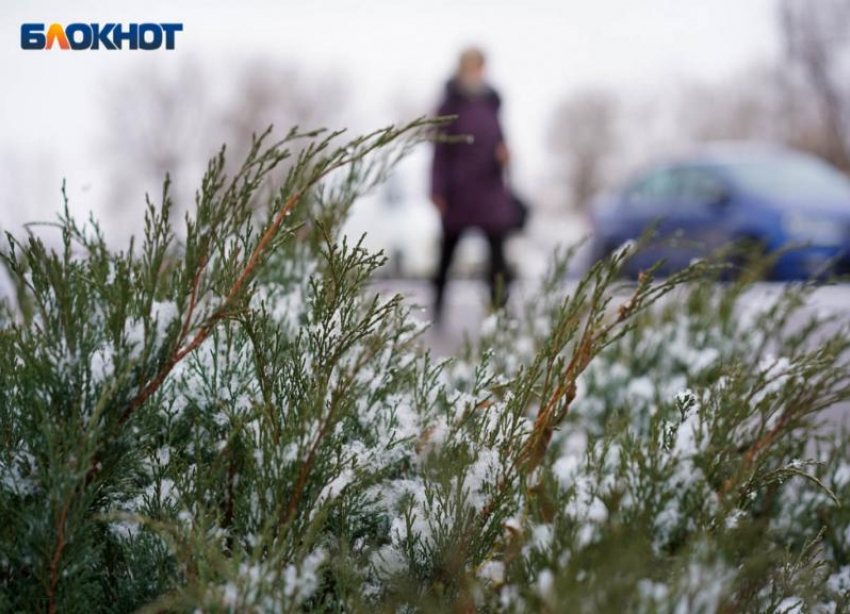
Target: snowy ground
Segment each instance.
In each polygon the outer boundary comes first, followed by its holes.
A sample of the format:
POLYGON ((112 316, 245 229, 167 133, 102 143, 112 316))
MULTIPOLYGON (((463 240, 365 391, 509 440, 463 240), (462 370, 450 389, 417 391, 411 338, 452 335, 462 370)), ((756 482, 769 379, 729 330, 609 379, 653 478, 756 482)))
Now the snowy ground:
MULTIPOLYGON (((441 231, 439 217, 430 201, 424 197, 425 187, 416 192, 409 189, 418 175, 407 176, 407 182, 391 181, 381 189, 360 198, 353 207, 342 232, 355 242, 363 237, 364 246, 374 252, 381 251, 389 258, 383 273, 391 277, 422 279, 430 276, 439 253, 441 231)), ((535 199, 535 208, 530 217, 526 228, 512 236, 507 243, 508 256, 519 279, 537 279, 546 271, 551 255, 556 248, 575 244, 592 232, 587 217, 557 205, 540 206, 535 199)), ((483 268, 487 255, 486 242, 482 234, 472 231, 465 235, 456 252, 452 273, 459 277, 470 277, 483 268)))

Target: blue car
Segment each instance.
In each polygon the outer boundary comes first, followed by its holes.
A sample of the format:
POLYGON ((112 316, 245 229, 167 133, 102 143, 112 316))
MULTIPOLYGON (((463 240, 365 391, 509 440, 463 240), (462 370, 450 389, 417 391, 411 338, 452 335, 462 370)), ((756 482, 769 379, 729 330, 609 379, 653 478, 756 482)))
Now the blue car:
POLYGON ((677 270, 723 246, 742 242, 770 251, 792 244, 803 245, 780 256, 770 276, 776 280, 799 280, 826 273, 842 275, 850 272, 850 179, 828 164, 810 155, 784 149, 740 145, 709 148, 685 158, 649 169, 629 183, 624 190, 595 204, 590 213, 595 230, 592 245, 595 258, 605 256, 628 240, 638 238, 649 225, 656 224, 657 238, 627 264, 626 274, 633 275, 664 258, 661 274, 677 270))

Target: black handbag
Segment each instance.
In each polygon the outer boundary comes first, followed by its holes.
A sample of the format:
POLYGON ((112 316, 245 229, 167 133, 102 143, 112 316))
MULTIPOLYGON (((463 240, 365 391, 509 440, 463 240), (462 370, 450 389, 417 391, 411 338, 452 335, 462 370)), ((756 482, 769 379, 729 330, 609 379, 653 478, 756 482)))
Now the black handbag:
POLYGON ((510 189, 509 192, 509 196, 515 210, 515 217, 514 230, 521 230, 526 227, 529 215, 529 207, 525 200, 517 194, 514 190, 510 189))
POLYGON ((506 166, 503 171, 503 180, 511 203, 514 209, 514 223, 511 230, 523 230, 527 224, 530 211, 528 204, 513 188, 509 168, 506 166))

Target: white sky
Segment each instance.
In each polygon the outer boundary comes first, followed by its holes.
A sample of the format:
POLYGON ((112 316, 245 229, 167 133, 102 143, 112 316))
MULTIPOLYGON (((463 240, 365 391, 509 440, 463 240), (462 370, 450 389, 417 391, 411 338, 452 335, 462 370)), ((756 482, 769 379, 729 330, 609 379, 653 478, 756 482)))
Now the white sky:
POLYGON ((43 219, 58 208, 58 185, 67 176, 73 201, 78 210, 101 209, 104 183, 103 145, 96 142, 109 83, 126 77, 148 62, 162 67, 188 57, 215 68, 220 78, 225 80, 230 59, 263 54, 322 73, 341 73, 353 98, 348 123, 362 130, 398 119, 400 100, 413 114, 430 110, 461 46, 474 42, 488 50, 492 81, 503 92, 504 118, 522 181, 528 183, 543 175, 545 160, 545 132, 554 104, 575 90, 596 84, 630 92, 652 92, 678 80, 716 80, 734 75, 750 64, 775 57, 778 51, 774 0, 414 0, 208 1, 110 0, 2 0, 0 7, 0 228, 12 227, 26 220, 43 219), (21 51, 18 28, 22 22, 183 21, 185 30, 177 35, 177 51, 139 52, 104 52, 21 51))

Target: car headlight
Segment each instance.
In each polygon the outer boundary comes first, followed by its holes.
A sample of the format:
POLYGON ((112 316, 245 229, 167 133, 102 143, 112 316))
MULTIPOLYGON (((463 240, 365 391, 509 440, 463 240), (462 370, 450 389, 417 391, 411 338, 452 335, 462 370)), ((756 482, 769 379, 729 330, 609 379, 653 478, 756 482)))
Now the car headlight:
POLYGON ((811 243, 817 245, 838 245, 844 240, 844 226, 832 220, 808 216, 802 213, 794 213, 783 216, 783 228, 792 239, 811 243))

